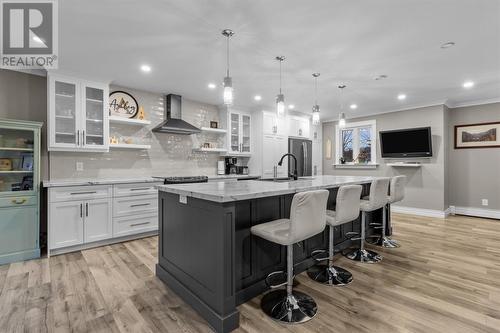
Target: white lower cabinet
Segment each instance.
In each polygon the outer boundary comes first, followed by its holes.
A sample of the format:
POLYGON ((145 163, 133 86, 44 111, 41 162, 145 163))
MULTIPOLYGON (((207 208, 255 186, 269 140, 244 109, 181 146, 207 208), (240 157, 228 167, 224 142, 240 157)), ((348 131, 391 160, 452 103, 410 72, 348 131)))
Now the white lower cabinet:
POLYGON ((114 218, 113 223, 114 237, 119 237, 139 233, 151 231, 158 229, 158 214, 152 215, 142 215, 130 216, 114 218))
POLYGON ((85 202, 84 231, 84 243, 93 242, 110 238, 113 236, 112 225, 112 216, 111 199, 99 199, 85 202))
POLYGON ((49 221, 49 245, 50 249, 54 249, 83 244, 84 239, 83 216, 83 202, 79 201, 74 201, 70 202, 58 202, 50 204, 49 221))
POLYGON ((48 189, 49 207, 48 221, 49 255, 51 250, 56 250, 60 253, 67 252, 84 247, 88 244, 110 240, 120 237, 158 230, 158 195, 154 186, 160 183, 143 183, 85 186, 57 187, 48 189))

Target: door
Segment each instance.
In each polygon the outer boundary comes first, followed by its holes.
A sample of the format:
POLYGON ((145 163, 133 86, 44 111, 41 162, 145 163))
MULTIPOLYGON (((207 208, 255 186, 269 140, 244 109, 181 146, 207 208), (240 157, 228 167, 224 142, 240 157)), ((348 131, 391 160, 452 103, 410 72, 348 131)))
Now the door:
POLYGON ((229 120, 230 126, 230 139, 229 137, 230 142, 229 149, 230 147, 230 152, 236 152, 236 153, 240 151, 240 115, 236 113, 230 113, 230 122, 229 120))
POLYGON ((108 113, 106 109, 108 104, 108 86, 85 82, 81 86, 83 99, 82 100, 82 117, 81 121, 82 127, 82 148, 86 150, 90 150, 94 151, 99 150, 108 150, 109 142, 109 126, 108 113))
POLYGON ((266 134, 273 135, 277 133, 276 118, 276 114, 269 112, 263 112, 263 134, 266 134))
POLYGON ((84 203, 80 201, 73 201, 71 202, 64 202, 52 203, 50 204, 49 227, 49 240, 50 248, 53 249, 82 244, 83 242, 83 225, 84 203))
POLYGON ((85 221, 84 226, 84 239, 86 243, 107 239, 112 237, 112 222, 111 199, 99 199, 85 202, 84 205, 84 217, 85 221))
POLYGON ((60 148, 67 150, 76 150, 82 143, 82 134, 80 130, 81 125, 80 106, 80 94, 79 85, 77 81, 66 78, 62 78, 51 76, 49 78, 49 150, 60 148))
MULTIPOLYGON (((289 138, 289 152, 294 155, 297 159, 297 173, 299 177, 310 176, 312 175, 312 142, 309 140, 297 139, 289 138)), ((293 158, 289 158, 289 169, 291 174, 293 172, 294 164, 293 158)))
POLYGON ((249 115, 242 114, 241 117, 241 145, 240 152, 245 153, 250 153, 251 151, 251 126, 251 116, 249 115))
POLYGON ((10 207, 0 208, 0 264, 2 264, 1 256, 11 253, 21 252, 38 248, 38 225, 37 206, 24 206, 22 207, 10 207))

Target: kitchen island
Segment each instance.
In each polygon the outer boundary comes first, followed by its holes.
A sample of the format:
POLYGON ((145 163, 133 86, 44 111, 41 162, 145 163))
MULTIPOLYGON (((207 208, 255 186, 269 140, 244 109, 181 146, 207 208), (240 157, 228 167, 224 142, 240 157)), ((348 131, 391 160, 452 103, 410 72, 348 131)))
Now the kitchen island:
MULTIPOLYGON (((156 275, 197 311, 218 332, 229 332, 239 326, 239 312, 236 307, 269 289, 265 279, 269 273, 286 269, 286 248, 251 235, 250 228, 254 225, 281 218, 288 218, 292 199, 295 193, 308 190, 329 189, 328 209, 334 209, 337 189, 342 185, 363 184, 363 195, 368 195, 369 185, 376 177, 318 176, 291 181, 276 181, 254 180, 235 182, 216 182, 159 186, 159 256, 156 275)), ((300 273, 315 264, 310 255, 313 250, 328 248, 328 236, 326 231, 294 246, 295 273, 300 273)), ((351 240, 344 235, 348 232, 359 230, 359 219, 335 228, 335 250, 339 251, 351 246, 351 240)), ((381 210, 368 215, 367 225, 372 221, 381 219, 381 210)), ((367 227, 367 236, 376 232, 367 227)))

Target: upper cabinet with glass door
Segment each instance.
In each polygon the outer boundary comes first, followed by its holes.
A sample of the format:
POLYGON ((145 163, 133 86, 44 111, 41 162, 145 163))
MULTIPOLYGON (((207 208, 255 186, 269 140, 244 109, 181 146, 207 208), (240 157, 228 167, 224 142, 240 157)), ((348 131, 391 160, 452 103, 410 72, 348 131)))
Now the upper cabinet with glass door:
POLYGON ((79 151, 100 152, 109 150, 109 130, 108 95, 109 88, 106 84, 96 83, 55 75, 48 75, 48 149, 54 151, 79 151))
POLYGON ((229 111, 228 114, 229 134, 228 139, 229 140, 228 147, 228 153, 235 155, 247 155, 251 154, 251 117, 249 114, 241 113, 233 111, 229 111))

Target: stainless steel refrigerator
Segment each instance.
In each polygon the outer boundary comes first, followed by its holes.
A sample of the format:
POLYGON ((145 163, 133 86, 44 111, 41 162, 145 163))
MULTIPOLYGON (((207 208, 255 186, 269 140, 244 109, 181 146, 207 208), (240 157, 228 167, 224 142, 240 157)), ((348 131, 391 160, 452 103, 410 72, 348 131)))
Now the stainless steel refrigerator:
MULTIPOLYGON (((289 153, 293 154, 297 159, 297 169, 298 177, 312 176, 312 141, 310 140, 294 138, 289 138, 288 145, 288 149, 289 153)), ((288 165, 290 175, 294 170, 294 163, 293 158, 289 157, 289 161, 288 165)))

